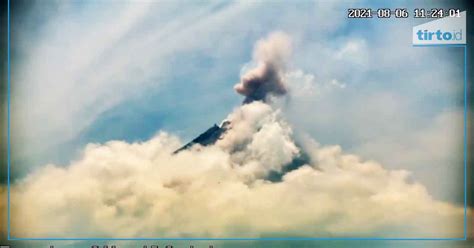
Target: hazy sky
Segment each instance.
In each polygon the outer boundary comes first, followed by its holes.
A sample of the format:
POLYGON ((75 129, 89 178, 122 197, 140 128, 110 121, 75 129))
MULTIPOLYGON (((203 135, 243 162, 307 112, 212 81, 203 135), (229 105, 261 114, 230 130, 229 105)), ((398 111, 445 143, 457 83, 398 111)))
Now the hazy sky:
MULTIPOLYGON (((64 164, 76 157, 86 143, 116 139, 128 141, 145 140, 160 130, 167 130, 188 141, 214 123, 218 123, 243 99, 231 89, 239 79, 240 71, 251 59, 251 52, 255 41, 273 31, 285 31, 294 40, 294 51, 291 63, 295 80, 290 84, 291 94, 284 107, 287 117, 298 132, 307 133, 323 144, 336 144, 367 159, 380 160, 386 167, 408 169, 440 199, 459 201, 457 178, 462 174, 462 75, 463 51, 459 48, 417 48, 411 46, 411 28, 414 24, 413 19, 357 20, 346 19, 347 6, 381 7, 369 2, 317 2, 301 1, 291 5, 277 2, 228 2, 192 3, 141 1, 133 3, 115 2, 77 2, 49 1, 29 6, 20 14, 12 13, 12 114, 13 174, 21 175, 33 168, 49 162, 64 164)), ((407 2, 399 6, 416 6, 407 2)))
POLYGON ((289 95, 277 102, 296 136, 308 135, 323 145, 338 145, 365 160, 375 160, 385 168, 411 171, 410 180, 421 182, 435 199, 458 204, 462 203, 463 73, 463 50, 459 48, 421 48, 411 46, 411 28, 423 20, 403 19, 373 19, 355 20, 346 18, 348 7, 423 7, 411 2, 378 4, 370 2, 320 2, 298 1, 290 5, 283 2, 179 2, 171 1, 105 2, 85 1, 81 2, 49 1, 34 4, 12 13, 12 170, 16 180, 49 163, 65 166, 78 159, 86 144, 119 140, 128 142, 148 140, 159 131, 166 131, 178 136, 184 143, 223 119, 243 101, 243 97, 232 90, 240 77, 252 64, 252 52, 255 42, 273 32, 282 31, 292 38, 293 53, 288 65, 289 95))

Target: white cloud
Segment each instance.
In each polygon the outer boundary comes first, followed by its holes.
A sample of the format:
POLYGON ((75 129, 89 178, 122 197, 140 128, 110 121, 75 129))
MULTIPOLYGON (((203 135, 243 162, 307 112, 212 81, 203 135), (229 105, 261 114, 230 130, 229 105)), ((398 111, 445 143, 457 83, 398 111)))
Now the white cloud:
MULTIPOLYGON (((338 168, 347 157, 336 148, 318 146, 311 148, 316 163, 288 174, 283 183, 269 183, 261 179, 271 169, 277 170, 296 153, 287 126, 269 121, 266 128, 256 134, 252 125, 242 125, 240 132, 249 132, 241 137, 252 137, 249 149, 229 155, 229 148, 238 138, 226 146, 225 142, 231 139, 231 134, 216 147, 203 148, 200 153, 188 152, 173 158, 167 153, 180 145, 175 137, 162 135, 143 143, 131 144, 120 142, 89 146, 83 158, 64 168, 53 166, 42 168, 15 187, 19 202, 33 201, 38 208, 30 209, 31 205, 16 208, 23 216, 17 216, 17 231, 32 235, 73 233, 115 235, 186 235, 187 231, 198 235, 200 231, 216 235, 238 233, 252 235, 269 232, 293 232, 281 223, 294 224, 295 234, 306 229, 309 234, 328 233, 339 235, 347 233, 371 233, 380 228, 397 226, 402 229, 414 222, 420 221, 404 231, 414 236, 419 230, 428 235, 452 232, 459 235, 460 209, 432 199, 421 184, 410 184, 403 175, 381 168, 361 177, 352 170, 338 168), (271 218, 251 204, 252 200, 267 206, 281 205, 271 218), (198 201, 194 197, 229 207, 232 211, 226 212, 198 201), (186 201, 198 208, 179 213, 180 207, 186 201), (374 198, 364 191, 366 184, 377 188, 374 198), (264 139, 270 138, 279 147, 264 147, 264 139), (345 192, 355 193, 352 200, 337 198, 345 192), (189 189, 182 181, 181 175, 191 184, 203 186, 189 189), (325 185, 325 181, 340 183, 338 190, 325 185), (151 215, 144 222, 140 216, 142 210, 151 215), (203 218, 211 210, 216 212, 216 218, 203 218), (230 185, 217 183, 212 178, 227 180, 230 185), (177 180, 166 181, 162 175, 169 175, 177 180), (269 164, 262 162, 264 158, 276 160, 269 164), (237 204, 242 199, 249 203, 243 206, 237 204), (288 198, 282 198, 283 193, 291 193, 288 198), (181 225, 185 231, 172 229, 181 225), (292 180, 305 182, 298 186, 292 180), (245 213, 246 208, 257 213, 245 213), (318 169, 321 164, 328 171, 318 169), (180 223, 173 227, 172 220, 180 223), (252 223, 260 217, 262 222, 252 223), (210 221, 206 226, 199 222, 210 221), (313 207, 310 212, 305 206, 313 207)), ((454 120, 448 117, 424 126, 413 106, 428 106, 431 102, 416 104, 403 92, 389 92, 385 89, 374 90, 361 86, 361 78, 364 83, 374 83, 369 74, 377 70, 380 74, 378 85, 398 83, 401 90, 403 85, 423 86, 423 92, 453 89, 443 73, 451 70, 448 60, 436 61, 428 50, 415 50, 404 43, 405 27, 390 28, 390 34, 382 35, 388 42, 383 45, 358 39, 334 40, 322 35, 309 42, 301 43, 303 35, 294 39, 300 41, 295 62, 305 65, 298 75, 303 78, 301 87, 293 87, 303 105, 295 104, 291 110, 299 129, 332 136, 323 143, 333 143, 345 138, 352 140, 352 150, 363 157, 376 158, 390 168, 409 168, 417 173, 415 178, 440 178, 446 174, 419 172, 417 160, 424 158, 424 165, 439 163, 438 158, 445 158, 444 168, 450 169, 452 147, 443 149, 459 140, 459 129, 448 129, 454 120), (339 95, 340 91, 327 91, 327 95, 311 98, 320 91, 319 82, 353 91, 339 95), (383 73, 400 70, 403 65, 418 66, 415 75, 405 72, 398 77, 388 77, 383 73), (420 65, 418 58, 429 58, 430 63, 420 65), (399 143, 394 146, 389 141, 396 138, 399 143)), ((117 11, 105 25, 90 24, 93 39, 87 39, 88 29, 70 22, 67 36, 62 25, 52 25, 43 42, 38 38, 28 64, 41 66, 36 70, 21 70, 14 79, 16 88, 22 80, 25 88, 15 92, 14 105, 24 105, 14 113, 22 113, 14 124, 18 135, 30 135, 28 141, 38 141, 38 148, 68 139, 85 127, 103 111, 117 104, 136 90, 145 90, 151 76, 145 72, 160 74, 167 69, 161 59, 178 50, 194 49, 206 43, 216 26, 230 22, 251 4, 240 4, 211 16, 207 11, 211 8, 184 14, 172 22, 137 36, 127 34, 127 25, 116 26, 115 14, 126 22, 139 24, 148 9, 139 7, 117 11), (71 46, 61 49, 63 40, 59 35, 72 38, 71 45, 78 39, 78 47, 71 46), (110 42, 120 51, 102 59, 97 54, 107 53, 110 42), (92 44, 95 39, 99 33, 107 33, 104 43, 92 44), (83 67, 74 69, 75 61, 83 67)), ((312 20, 308 26, 335 31, 340 23, 332 22, 341 5, 329 5, 330 12, 321 7, 317 26, 312 20)), ((455 177, 444 177, 446 186, 455 185, 455 177)), ((353 167, 360 169, 373 162, 355 162, 353 167)), ((262 116, 270 120, 275 117, 262 109, 262 116)), ((235 48, 228 42, 223 42, 227 51, 235 48)), ((57 18, 51 23, 62 23, 63 19, 57 18)), ((427 95, 419 93, 415 100, 427 95)), ((454 190, 443 189, 450 194, 454 190)), ((429 183, 430 193, 434 187, 429 183)))
POLYGON ((285 174, 281 182, 270 182, 265 179, 270 170, 279 170, 299 152, 292 138, 290 126, 282 119, 280 111, 260 102, 255 102, 236 109, 227 119, 232 123, 231 128, 216 145, 205 147, 196 146, 192 149, 172 154, 181 144, 176 137, 163 133, 143 143, 129 143, 118 141, 111 141, 105 144, 90 144, 85 148, 83 156, 66 167, 47 165, 12 186, 12 230, 15 237, 65 236, 158 237, 255 237, 263 235, 278 234, 312 236, 379 235, 394 237, 459 237, 462 233, 463 208, 433 200, 423 185, 408 180, 410 172, 402 170, 387 170, 375 161, 362 161, 358 156, 342 153, 340 146, 322 146, 310 139, 303 141, 304 149, 311 156, 311 163, 285 174))
POLYGON ((368 52, 366 44, 367 43, 363 40, 360 39, 356 40, 350 40, 346 42, 345 43, 335 54, 335 58, 339 60, 343 60, 345 64, 346 63, 349 64, 353 63, 358 65, 362 65, 366 66, 368 63, 368 52))
POLYGON ((321 82, 317 80, 315 75, 308 73, 303 72, 302 70, 298 69, 286 73, 285 78, 288 82, 288 86, 290 89, 290 93, 291 97, 296 97, 300 99, 307 99, 327 94, 334 90, 347 88, 345 84, 336 79, 332 79, 325 82, 321 82))
POLYGON ((311 78, 300 76, 289 84, 292 99, 284 108, 285 113, 297 132, 301 130, 308 132, 324 144, 339 144, 347 150, 366 158, 375 158, 389 168, 396 169, 409 169, 433 194, 435 198, 457 202, 462 201, 462 162, 462 141, 463 137, 461 115, 455 114, 455 118, 447 118, 442 123, 437 119, 446 112, 462 113, 463 90, 462 75, 462 49, 440 49, 436 54, 430 49, 412 47, 410 33, 405 31, 412 27, 410 22, 402 23, 379 23, 373 26, 368 20, 367 25, 371 35, 361 38, 357 31, 328 39, 323 34, 310 42, 301 42, 295 53, 294 58, 298 68, 304 68, 304 75, 315 75, 311 78), (325 91, 318 86, 326 81, 330 86, 333 79, 346 86, 339 90, 325 91), (433 142, 420 142, 421 135, 429 132, 433 142), (442 179, 442 183, 435 183, 442 179))

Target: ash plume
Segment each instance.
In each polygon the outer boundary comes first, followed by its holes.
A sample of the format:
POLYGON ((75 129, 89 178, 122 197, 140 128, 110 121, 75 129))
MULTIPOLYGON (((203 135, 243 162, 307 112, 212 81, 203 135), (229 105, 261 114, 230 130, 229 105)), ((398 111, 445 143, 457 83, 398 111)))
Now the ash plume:
POLYGON ((291 42, 289 37, 285 34, 281 32, 276 32, 269 35, 267 39, 263 39, 258 41, 254 49, 253 55, 253 59, 258 65, 244 74, 241 78, 240 82, 235 85, 234 88, 238 93, 245 96, 244 104, 256 101, 266 101, 268 96, 272 95, 276 96, 285 95, 287 91, 283 74, 286 68, 287 61, 291 53, 291 42))
MULTIPOLYGON (((434 199, 422 184, 411 180, 409 171, 385 169, 380 163, 347 153, 338 145, 323 145, 308 137, 296 142, 291 124, 286 121, 282 110, 265 101, 269 95, 284 95, 286 90, 282 74, 290 51, 289 38, 281 33, 274 33, 265 40, 258 41, 253 57, 260 65, 247 73, 236 87, 237 91, 246 96, 246 103, 234 109, 220 126, 215 125, 184 146, 177 136, 163 132, 143 142, 108 141, 104 144, 91 143, 84 147, 81 157, 63 165, 47 164, 11 185, 11 234, 18 237, 92 237, 147 237, 182 238, 207 237, 213 238, 290 236, 313 237, 353 237, 378 235, 389 237, 454 237, 463 231, 464 209, 460 206, 434 199), (280 176, 277 181, 270 178, 275 174, 280 176), (307 159, 300 160, 301 154, 306 154, 307 159), (293 167, 299 161, 299 166, 293 167)), ((9 191, 0 184, 0 198, 6 199, 9 191)), ((7 206, 0 201, 0 213, 6 213, 7 206)), ((7 215, 0 216, 0 222, 7 223, 7 215)), ((7 233, 5 226, 0 225, 0 234, 7 233)), ((466 215, 473 216, 470 208, 466 215)))
MULTIPOLYGON (((453 237, 462 232, 463 207, 435 200, 421 183, 409 181, 410 172, 402 170, 388 170, 375 161, 365 161, 356 155, 344 152, 340 146, 323 146, 310 138, 302 143, 310 158, 308 163, 288 172, 284 172, 290 161, 297 157, 300 149, 293 138, 291 125, 285 121, 281 111, 260 100, 237 107, 227 118, 232 126, 220 140, 207 146, 197 144, 176 154, 171 153, 182 145, 177 136, 161 132, 145 142, 110 141, 104 144, 88 144, 84 149, 82 157, 64 166, 49 164, 11 185, 12 232, 15 236, 28 237, 68 236, 87 237, 214 237, 263 237, 276 234, 312 237, 330 236, 365 236, 378 234, 390 237, 453 237), (266 178, 274 171, 285 173, 280 181, 273 182, 266 178)), ((0 187, 0 197, 6 197, 6 187, 0 187)), ((6 213, 6 205, 0 204, 0 212, 6 213)))

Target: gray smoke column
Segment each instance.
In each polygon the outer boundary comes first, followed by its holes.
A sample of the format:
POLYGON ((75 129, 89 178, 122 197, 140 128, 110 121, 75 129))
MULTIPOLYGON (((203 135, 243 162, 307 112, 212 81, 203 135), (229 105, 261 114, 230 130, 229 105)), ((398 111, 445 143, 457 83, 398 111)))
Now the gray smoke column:
POLYGON ((238 93, 243 95, 246 97, 243 103, 249 103, 257 100, 266 101, 269 95, 279 96, 288 93, 283 75, 286 68, 287 61, 291 54, 291 42, 289 36, 281 32, 276 32, 271 34, 265 39, 261 39, 256 43, 253 54, 253 59, 258 65, 244 74, 241 78, 240 82, 235 85, 234 88, 238 93))

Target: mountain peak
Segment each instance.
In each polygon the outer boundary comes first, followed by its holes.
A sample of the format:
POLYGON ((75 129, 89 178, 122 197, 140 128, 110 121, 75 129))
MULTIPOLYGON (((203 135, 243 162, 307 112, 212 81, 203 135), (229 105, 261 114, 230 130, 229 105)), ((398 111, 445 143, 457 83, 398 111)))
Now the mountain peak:
POLYGON ((172 153, 174 154, 178 153, 183 150, 189 149, 191 147, 196 144, 199 144, 203 146, 206 146, 214 144, 222 135, 227 129, 228 126, 230 122, 225 120, 225 122, 224 120, 220 126, 219 126, 215 124, 197 137, 185 145, 174 152, 172 153))

